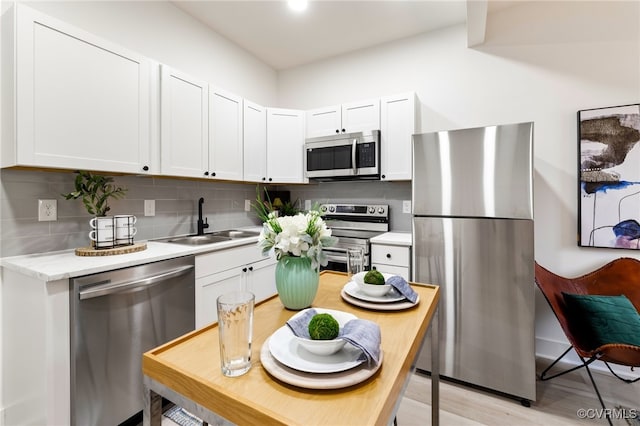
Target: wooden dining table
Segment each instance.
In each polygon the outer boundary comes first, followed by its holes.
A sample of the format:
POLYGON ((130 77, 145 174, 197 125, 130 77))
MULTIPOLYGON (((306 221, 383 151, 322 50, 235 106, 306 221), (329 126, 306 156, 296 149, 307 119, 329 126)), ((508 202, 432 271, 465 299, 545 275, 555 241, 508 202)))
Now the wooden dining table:
POLYGON ((439 287, 434 285, 410 283, 419 296, 419 302, 414 306, 399 310, 377 310, 355 306, 345 301, 340 292, 348 281, 347 274, 324 270, 320 275, 319 290, 311 307, 343 311, 374 322, 380 326, 381 334, 382 363, 375 373, 360 383, 338 389, 321 389, 289 384, 271 375, 260 360, 262 345, 297 312, 285 309, 277 295, 255 306, 254 315, 252 351, 252 366, 246 374, 238 377, 225 377, 221 371, 217 322, 198 329, 143 354, 143 370, 145 394, 143 425, 160 425, 162 416, 162 398, 167 399, 211 424, 327 425, 382 425, 392 423, 411 375, 415 369, 415 363, 430 324, 432 331, 432 364, 431 379, 432 425, 439 424, 439 400, 437 310, 439 298, 439 287))

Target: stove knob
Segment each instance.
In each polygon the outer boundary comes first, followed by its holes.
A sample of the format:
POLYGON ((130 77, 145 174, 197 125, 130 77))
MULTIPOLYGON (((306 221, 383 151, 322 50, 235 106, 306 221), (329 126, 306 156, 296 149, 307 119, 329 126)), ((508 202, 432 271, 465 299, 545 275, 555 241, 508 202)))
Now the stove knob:
POLYGON ((375 213, 375 208, 373 207, 369 207, 368 210, 369 213, 371 214, 375 213))
POLYGON ((381 214, 382 214, 386 211, 385 210, 383 207, 379 207, 378 209, 378 213, 381 214))
POLYGON ((335 207, 334 206, 330 206, 329 209, 329 210, 332 214, 335 210, 335 207))
POLYGON ((323 204, 320 208, 321 212, 323 212, 323 213, 327 211, 327 207, 324 205, 323 204))

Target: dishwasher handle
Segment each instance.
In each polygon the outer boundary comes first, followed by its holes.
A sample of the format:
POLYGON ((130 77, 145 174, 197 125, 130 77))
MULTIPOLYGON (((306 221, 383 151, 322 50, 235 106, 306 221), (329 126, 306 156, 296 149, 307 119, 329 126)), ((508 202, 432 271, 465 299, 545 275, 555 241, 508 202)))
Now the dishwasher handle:
POLYGON ((117 293, 121 293, 144 287, 152 286, 166 280, 184 275, 190 272, 194 267, 193 265, 187 265, 155 275, 145 277, 129 281, 117 282, 113 283, 109 281, 103 284, 93 286, 79 292, 79 299, 83 300, 117 293))

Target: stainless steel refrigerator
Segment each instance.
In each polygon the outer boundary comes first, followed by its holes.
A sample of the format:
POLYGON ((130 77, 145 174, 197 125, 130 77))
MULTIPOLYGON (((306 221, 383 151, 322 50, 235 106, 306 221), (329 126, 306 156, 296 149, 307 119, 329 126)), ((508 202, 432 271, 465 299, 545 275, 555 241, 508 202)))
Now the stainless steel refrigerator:
MULTIPOLYGON (((520 398, 525 405, 535 400, 534 295, 534 239, 532 171, 533 122, 413 135, 412 225, 413 239, 413 281, 441 285, 440 317, 440 375, 489 389, 520 398)), ((427 338, 416 368, 430 371, 430 338, 427 338)))

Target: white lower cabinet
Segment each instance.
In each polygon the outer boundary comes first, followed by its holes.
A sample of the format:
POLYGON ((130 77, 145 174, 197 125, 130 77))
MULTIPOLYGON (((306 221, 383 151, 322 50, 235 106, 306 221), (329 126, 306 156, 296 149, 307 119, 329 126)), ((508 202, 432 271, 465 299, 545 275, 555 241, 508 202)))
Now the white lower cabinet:
POLYGON ((402 276, 405 280, 410 281, 410 247, 379 244, 371 244, 371 260, 372 268, 381 272, 402 276))
POLYGON ((266 299, 276 294, 275 277, 276 261, 274 257, 264 257, 256 245, 251 245, 204 254, 196 257, 196 329, 217 321, 216 299, 222 294, 245 289, 254 293, 256 303, 266 299))

